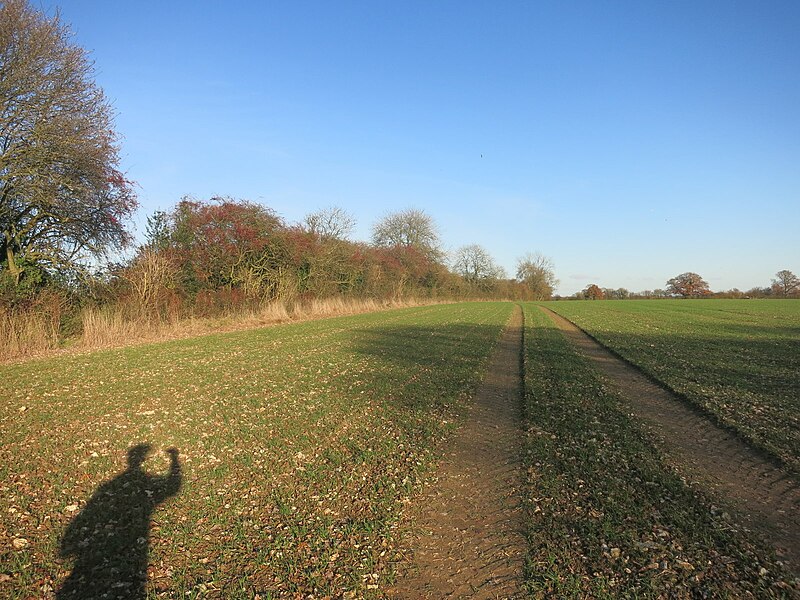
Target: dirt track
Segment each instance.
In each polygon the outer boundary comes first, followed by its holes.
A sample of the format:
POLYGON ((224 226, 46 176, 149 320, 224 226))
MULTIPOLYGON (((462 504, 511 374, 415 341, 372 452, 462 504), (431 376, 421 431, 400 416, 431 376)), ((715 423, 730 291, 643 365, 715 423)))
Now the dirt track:
POLYGON ((547 309, 543 309, 573 344, 619 389, 633 413, 651 426, 663 449, 687 479, 707 489, 712 489, 715 496, 731 502, 748 527, 758 532, 775 547, 778 554, 795 573, 800 573, 800 485, 796 479, 774 464, 733 434, 720 427, 672 393, 657 385, 632 366, 614 355, 569 321, 547 309))
POLYGON ((414 559, 390 595, 400 598, 521 598, 522 569, 526 546, 524 535, 519 492, 522 481, 520 457, 522 434, 522 385, 520 357, 522 338, 522 311, 518 306, 490 361, 487 377, 478 389, 468 421, 458 433, 436 472, 437 481, 416 503, 411 515, 414 531, 411 544, 414 559))

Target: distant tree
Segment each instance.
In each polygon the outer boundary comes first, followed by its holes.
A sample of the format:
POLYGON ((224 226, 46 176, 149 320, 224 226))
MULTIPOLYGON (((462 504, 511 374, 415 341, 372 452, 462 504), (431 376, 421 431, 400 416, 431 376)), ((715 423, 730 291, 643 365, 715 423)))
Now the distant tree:
POLYGON ((372 241, 377 247, 392 248, 412 248, 430 260, 437 262, 441 261, 442 257, 440 246, 440 238, 436 224, 428 214, 419 209, 410 208, 399 212, 391 213, 372 226, 372 241))
POLYGON ((800 279, 790 271, 785 269, 776 273, 776 279, 772 280, 772 286, 775 294, 784 297, 786 297, 792 294, 800 288, 800 279))
POLYGON ((719 292, 714 297, 739 299, 744 297, 746 295, 742 291, 737 288, 732 288, 732 289, 719 292))
POLYGON ((469 281, 481 281, 504 278, 506 274, 502 268, 496 264, 494 260, 484 248, 476 244, 471 244, 460 248, 455 252, 453 260, 453 267, 454 271, 469 281))
POLYGON ((768 297, 772 296, 774 291, 772 287, 754 287, 743 293, 749 298, 757 298, 768 297))
POLYGON ((630 298, 643 298, 647 299, 653 297, 654 293, 652 290, 642 290, 638 292, 634 292, 629 295, 630 298))
POLYGON ((310 232, 324 239, 347 239, 354 229, 356 222, 355 218, 351 214, 339 207, 333 206, 318 210, 307 215, 304 220, 304 226, 310 232))
POLYGON ((674 295, 679 295, 683 297, 700 297, 710 294, 708 283, 699 275, 691 272, 686 272, 667 281, 667 291, 674 295))
POLYGON ((595 284, 591 284, 583 290, 583 295, 586 299, 593 300, 599 300, 604 299, 605 295, 604 291, 600 287, 595 284))
POLYGON ((612 298, 617 299, 628 299, 631 295, 629 291, 625 288, 620 287, 612 291, 612 298))
POLYGON ((113 112, 102 91, 93 81, 93 68, 85 50, 71 43, 69 28, 56 17, 50 18, 35 10, 24 0, 5 0, 0 6, 0 272, 5 271, 15 285, 38 270, 80 272, 87 259, 124 246, 131 240, 124 224, 137 208, 132 186, 119 170, 119 149, 113 127, 113 112))
POLYGON ((530 291, 534 299, 547 299, 552 296, 554 289, 558 282, 554 274, 554 266, 552 260, 539 253, 528 253, 517 260, 517 280, 525 285, 530 291))

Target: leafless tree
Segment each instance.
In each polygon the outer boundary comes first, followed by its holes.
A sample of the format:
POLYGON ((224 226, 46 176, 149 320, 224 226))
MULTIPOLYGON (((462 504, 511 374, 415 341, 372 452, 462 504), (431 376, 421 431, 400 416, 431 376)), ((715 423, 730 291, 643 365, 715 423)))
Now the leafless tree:
POLYGON ((460 247, 455 253, 453 259, 453 267, 454 271, 470 281, 481 281, 505 278, 506 274, 502 267, 496 264, 494 260, 491 256, 482 246, 475 244, 460 247))
POLYGON ((333 206, 318 210, 307 215, 304 220, 304 225, 307 230, 325 239, 347 239, 352 232, 356 224, 355 218, 345 210, 339 207, 333 206))
POLYGON ((93 81, 93 67, 84 49, 72 43, 70 30, 57 16, 50 18, 30 7, 25 0, 5 0, 0 7, 0 271, 6 270, 16 285, 33 269, 75 270, 88 255, 100 256, 129 242, 124 223, 137 208, 131 185, 119 170, 118 142, 113 129, 112 110, 102 91, 93 81))
POLYGON ((551 259, 539 253, 528 253, 517 260, 517 280, 523 283, 530 288, 534 299, 547 299, 551 297, 558 281, 555 277, 553 263, 551 259))
POLYGON ((791 271, 785 269, 776 273, 776 279, 772 279, 773 288, 778 295, 785 297, 787 297, 792 294, 800 288, 800 279, 791 271))
POLYGON ((440 261, 442 257, 438 228, 430 215, 419 209, 411 208, 399 212, 391 213, 372 226, 372 239, 375 246, 414 248, 431 260, 440 261))
POLYGON ((144 248, 127 268, 121 272, 121 278, 128 283, 134 295, 138 309, 144 314, 153 311, 161 296, 168 289, 174 286, 177 273, 177 269, 165 252, 159 252, 150 248, 144 248))

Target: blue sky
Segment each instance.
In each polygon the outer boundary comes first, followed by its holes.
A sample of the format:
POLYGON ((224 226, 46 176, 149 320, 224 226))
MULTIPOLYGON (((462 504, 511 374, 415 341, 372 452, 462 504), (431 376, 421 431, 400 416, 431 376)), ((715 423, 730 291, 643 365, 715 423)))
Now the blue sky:
POLYGON ((223 195, 263 202, 291 223, 322 207, 337 204, 359 220, 354 238, 368 240, 371 224, 387 213, 409 207, 424 208, 438 223, 447 248, 480 243, 513 275, 516 256, 536 250, 554 259, 561 294, 572 294, 590 283, 638 290, 664 287, 667 279, 685 271, 699 272, 715 290, 767 285, 779 269, 800 270, 800 1, 686 2, 223 2, 43 0, 38 4, 72 25, 77 43, 92 51, 99 83, 115 105, 125 172, 140 185, 140 230, 147 214, 173 206, 184 194, 202 198, 223 195))

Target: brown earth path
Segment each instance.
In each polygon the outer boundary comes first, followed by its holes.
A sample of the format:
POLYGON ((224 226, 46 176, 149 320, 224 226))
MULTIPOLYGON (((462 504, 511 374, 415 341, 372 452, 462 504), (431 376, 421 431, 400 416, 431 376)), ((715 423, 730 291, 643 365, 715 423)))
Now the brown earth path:
POLYGON ((569 340, 618 388, 633 413, 651 426, 662 448, 688 480, 713 491, 713 495, 731 504, 748 528, 755 530, 775 548, 778 555, 795 574, 800 574, 800 482, 792 475, 779 467, 734 434, 717 425, 673 393, 656 384, 634 367, 613 354, 571 322, 550 310, 542 307, 569 340))
POLYGON ((521 357, 522 337, 522 311, 518 305, 489 362, 488 374, 478 389, 467 422, 457 433, 436 472, 436 479, 409 510, 409 519, 412 523, 411 560, 388 595, 397 598, 510 598, 521 597, 523 563, 526 550, 521 503, 522 393, 521 357))

